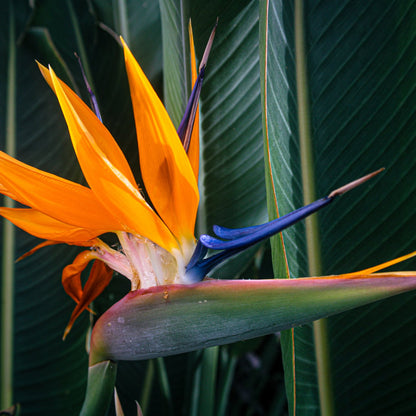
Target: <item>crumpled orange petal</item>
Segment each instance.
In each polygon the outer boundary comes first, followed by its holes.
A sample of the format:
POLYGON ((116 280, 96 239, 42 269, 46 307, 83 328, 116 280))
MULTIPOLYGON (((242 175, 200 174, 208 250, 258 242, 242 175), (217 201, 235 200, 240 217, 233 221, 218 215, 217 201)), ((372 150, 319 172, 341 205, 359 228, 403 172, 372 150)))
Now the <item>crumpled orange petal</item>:
POLYGON ((73 311, 68 324, 64 332, 63 339, 65 339, 72 327, 75 321, 84 310, 88 308, 88 305, 96 299, 108 285, 110 282, 113 274, 113 270, 100 260, 96 260, 93 265, 88 279, 82 291, 81 296, 77 305, 73 311))
POLYGON ((0 215, 6 218, 14 224, 25 231, 41 239, 50 240, 57 242, 80 245, 80 242, 89 241, 102 234, 108 230, 93 230, 72 226, 55 219, 34 209, 26 208, 10 208, 0 207, 0 215))
POLYGON ((96 254, 92 251, 83 251, 77 255, 73 262, 65 267, 62 272, 62 284, 65 291, 74 301, 78 303, 82 296, 82 292, 81 275, 82 271, 86 268, 89 262, 97 258, 96 254))
POLYGON ((137 233, 151 240, 157 244, 169 250, 177 246, 176 240, 160 219, 145 201, 138 188, 127 162, 118 146, 108 131, 97 117, 79 97, 55 75, 51 68, 49 75, 67 123, 73 145, 85 177, 95 195, 110 211, 120 225, 120 230, 137 233))
POLYGON ((177 133, 163 105, 137 62, 122 39, 124 49, 125 61, 134 113, 139 151, 141 172, 147 193, 160 216, 179 241, 182 237, 193 238, 194 228, 199 198, 197 183, 188 157, 177 133))

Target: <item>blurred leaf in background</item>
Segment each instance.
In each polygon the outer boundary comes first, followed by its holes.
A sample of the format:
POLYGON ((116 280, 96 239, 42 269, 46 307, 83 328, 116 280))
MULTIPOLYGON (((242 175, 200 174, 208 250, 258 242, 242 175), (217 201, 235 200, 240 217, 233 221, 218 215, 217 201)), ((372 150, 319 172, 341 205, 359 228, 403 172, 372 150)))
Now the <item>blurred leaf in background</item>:
MULTIPOLYGON (((214 277, 272 277, 271 256, 276 277, 309 276, 312 258, 318 261, 319 273, 328 274, 358 270, 415 250, 415 140, 416 106, 415 35, 416 1, 362 1, 225 1, 56 0, 4 0, 0 6, 0 148, 31 165, 76 181, 83 181, 57 101, 39 73, 34 59, 52 66, 59 75, 88 100, 74 51, 80 56, 99 103, 104 122, 122 148, 140 182, 133 117, 121 49, 112 33, 122 34, 178 125, 190 91, 189 58, 187 26, 191 16, 198 59, 218 16, 219 22, 201 98, 201 198, 197 234, 209 232, 215 223, 231 227, 254 225, 303 205, 306 191, 312 190, 317 198, 353 179, 385 165, 386 172, 362 190, 346 197, 319 214, 314 243, 301 223, 273 240, 272 253, 266 244, 237 257, 215 272, 214 277), (300 154, 305 141, 309 144, 308 159, 300 154)), ((120 363, 116 385, 126 415, 135 414, 134 399, 138 399, 145 414, 230 415, 292 414, 303 415, 320 414, 319 396, 324 384, 317 377, 314 338, 313 326, 306 326, 260 339, 147 362, 120 363), (280 343, 283 348, 288 408, 285 402, 280 343)), ((86 312, 77 322, 65 343, 60 340, 74 304, 61 288, 60 277, 63 267, 74 259, 76 249, 66 246, 48 247, 14 266, 14 260, 39 242, 2 221, 1 257, 3 281, 14 281, 14 295, 4 282, 0 288, 3 298, 14 300, 13 320, 2 311, 2 345, 13 345, 3 362, 13 362, 13 402, 21 402, 22 415, 77 415, 84 396, 87 371, 86 333, 90 324, 86 312), (3 330, 5 321, 14 323, 9 334, 3 330)), ((415 295, 404 295, 330 318, 327 323, 329 369, 324 375, 330 386, 323 398, 339 414, 412 414, 416 412, 415 295)), ((117 275, 94 307, 100 314, 130 289, 117 275)), ((415 262, 406 264, 406 269, 415 269, 415 262)), ((2 376, 2 391, 8 381, 2 376)))

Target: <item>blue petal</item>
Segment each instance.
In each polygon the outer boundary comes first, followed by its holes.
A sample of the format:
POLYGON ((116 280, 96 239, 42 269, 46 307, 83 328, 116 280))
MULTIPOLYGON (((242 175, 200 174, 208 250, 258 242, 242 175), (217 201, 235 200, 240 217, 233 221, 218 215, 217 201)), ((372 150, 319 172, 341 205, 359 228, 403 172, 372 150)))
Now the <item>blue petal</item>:
POLYGON ((186 151, 188 151, 190 139, 192 132, 194 121, 199 99, 205 72, 205 67, 202 67, 195 82, 192 92, 187 104, 184 115, 182 119, 178 128, 177 132, 183 144, 186 151))
POLYGON ((261 225, 239 229, 228 229, 224 227, 215 226, 214 229, 216 234, 222 237, 234 238, 227 241, 224 241, 208 235, 201 235, 191 259, 186 268, 185 277, 189 283, 193 283, 202 280, 210 270, 228 258, 238 253, 246 248, 259 242, 281 231, 306 217, 332 202, 335 197, 326 197, 312 203, 304 207, 298 209, 284 216, 277 219, 261 225), (219 253, 213 255, 205 259, 208 249, 223 250, 219 253))
POLYGON ((209 271, 213 269, 216 266, 221 263, 229 257, 239 252, 239 250, 231 250, 227 251, 224 251, 211 256, 198 262, 191 267, 187 266, 185 276, 189 283, 195 283, 204 279, 209 271))
POLYGON ((207 253, 208 249, 198 240, 197 245, 189 262, 187 266, 186 265, 186 269, 189 269, 195 266, 195 264, 205 257, 207 253))
POLYGON ((326 197, 309 204, 275 220, 269 222, 256 227, 249 227, 245 229, 229 230, 225 233, 223 228, 220 231, 221 236, 226 235, 234 239, 225 241, 206 235, 201 235, 200 240, 203 245, 210 249, 219 250, 242 249, 246 248, 283 230, 332 202, 333 198, 326 197))
POLYGON ((264 224, 260 225, 258 225, 247 227, 237 229, 233 229, 216 225, 213 226, 213 230, 215 234, 216 235, 221 238, 225 239, 230 240, 251 234, 254 231, 260 227, 262 227, 264 224))
POLYGON ((102 118, 100 112, 97 99, 88 81, 80 58, 76 53, 75 55, 78 60, 84 82, 89 94, 92 108, 98 119, 102 122, 102 118))
POLYGON ((332 202, 336 197, 343 194, 365 182, 381 172, 385 168, 382 168, 345 185, 333 191, 326 197, 318 200, 306 206, 300 208, 282 217, 264 224, 255 226, 238 229, 231 229, 214 225, 214 233, 223 240, 207 235, 202 235, 199 240, 194 254, 186 269, 185 277, 187 276, 191 282, 202 280, 210 270, 226 259, 255 244, 285 229, 315 212, 332 202), (205 259, 203 259, 208 249, 219 250, 223 251, 205 259))

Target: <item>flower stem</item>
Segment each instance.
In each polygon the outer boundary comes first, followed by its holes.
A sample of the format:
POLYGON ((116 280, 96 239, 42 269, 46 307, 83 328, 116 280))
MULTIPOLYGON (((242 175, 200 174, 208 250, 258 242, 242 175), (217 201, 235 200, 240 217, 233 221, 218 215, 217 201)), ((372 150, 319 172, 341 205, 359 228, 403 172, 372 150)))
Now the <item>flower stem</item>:
MULTIPOLYGON (((0 408, 5 408, 12 405, 13 399, 13 356, 14 332, 13 328, 14 324, 14 287, 15 229, 13 224, 8 221, 4 223, 3 245, 2 254, 3 261, 2 268, 2 286, 1 291, 2 295, 1 304, 1 343, 0 347, 1 353, 0 365, 1 371, 1 377, 0 408)), ((6 125, 6 151, 9 155, 14 156, 16 152, 16 46, 14 20, 13 5, 11 1, 9 4, 9 55, 8 59, 6 125)), ((5 207, 14 207, 14 201, 6 197, 5 207)))
MULTIPOLYGON (((314 167, 312 142, 308 85, 307 74, 306 49, 305 42, 303 0, 295 0, 295 29, 296 63, 297 93, 300 149, 301 157, 302 179, 305 205, 310 203, 316 199, 314 167)), ((321 415, 329 416, 334 414, 334 409, 330 363, 330 357, 329 344, 326 319, 313 322, 317 372, 321 411, 321 415)), ((318 220, 316 214, 305 219, 309 272, 311 276, 321 276, 321 256, 318 220)))

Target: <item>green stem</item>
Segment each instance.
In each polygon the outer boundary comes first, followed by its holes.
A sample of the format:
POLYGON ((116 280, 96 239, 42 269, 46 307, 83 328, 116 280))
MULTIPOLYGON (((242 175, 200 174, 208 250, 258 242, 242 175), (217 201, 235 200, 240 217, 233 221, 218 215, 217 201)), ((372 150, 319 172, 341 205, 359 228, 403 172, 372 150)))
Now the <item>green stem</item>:
POLYGON ((217 415, 221 416, 225 415, 227 410, 227 406, 229 402, 229 396, 234 375, 237 363, 237 356, 231 355, 233 356, 227 357, 227 361, 225 365, 225 373, 221 380, 222 382, 221 386, 219 390, 219 401, 217 415))
MULTIPOLYGON (((0 408, 5 408, 11 405, 13 401, 13 349, 14 303, 14 266, 15 230, 13 224, 5 221, 4 226, 2 257, 3 257, 2 272, 2 290, 1 315, 2 319, 1 328, 1 387, 0 408)), ((9 48, 7 90, 6 123, 6 145, 5 150, 9 155, 14 156, 16 151, 16 54, 15 32, 14 21, 13 5, 10 1, 10 11, 9 48)), ((15 202, 6 197, 5 207, 13 207, 15 202)))
POLYGON ((154 362, 153 360, 149 360, 144 381, 142 393, 141 392, 140 404, 143 414, 147 414, 148 409, 151 395, 154 376, 154 362))
MULTIPOLYGON (((303 0, 295 0, 295 29, 296 63, 297 91, 300 150, 301 156, 302 179, 305 205, 310 203, 316 199, 314 167, 312 141, 307 73, 307 65, 304 26, 303 0)), ((313 322, 317 371, 321 411, 321 415, 329 416, 334 414, 334 407, 331 374, 329 343, 326 319, 313 322)), ((312 277, 321 275, 322 270, 318 218, 316 214, 305 219, 309 273, 312 277)))
POLYGON ((159 357, 155 359, 156 363, 157 369, 158 372, 161 390, 167 406, 167 410, 166 414, 173 415, 174 412, 171 395, 169 382, 167 372, 164 361, 163 357, 159 357))
POLYGON ((200 390, 199 401, 199 410, 198 415, 203 416, 213 416, 215 413, 216 381, 218 361, 219 347, 215 346, 204 350, 202 359, 201 368, 200 390))

